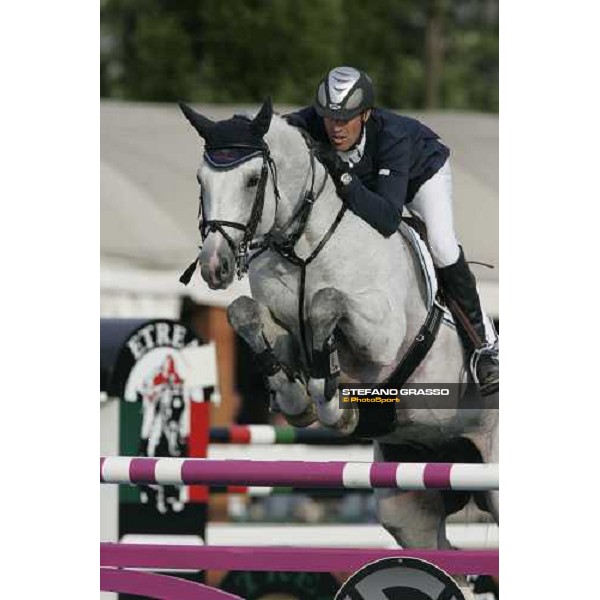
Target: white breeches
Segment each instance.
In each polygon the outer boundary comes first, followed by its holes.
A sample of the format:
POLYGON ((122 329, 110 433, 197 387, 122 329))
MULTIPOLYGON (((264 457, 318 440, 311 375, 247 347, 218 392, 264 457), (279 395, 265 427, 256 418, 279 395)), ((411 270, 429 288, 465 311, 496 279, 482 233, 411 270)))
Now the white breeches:
MULTIPOLYGON (((437 173, 421 186, 408 208, 422 218, 426 225, 428 238, 433 260, 436 267, 441 268, 454 264, 458 259, 460 250, 454 229, 453 212, 453 192, 451 168, 449 158, 437 173)), ((493 344, 497 343, 498 338, 492 321, 481 306, 486 334, 487 342, 493 344)))
POLYGON ((433 259, 435 266, 441 268, 454 264, 458 259, 460 251, 454 229, 453 212, 453 195, 452 176, 449 158, 437 173, 422 185, 409 205, 408 208, 419 215, 425 223, 433 259))

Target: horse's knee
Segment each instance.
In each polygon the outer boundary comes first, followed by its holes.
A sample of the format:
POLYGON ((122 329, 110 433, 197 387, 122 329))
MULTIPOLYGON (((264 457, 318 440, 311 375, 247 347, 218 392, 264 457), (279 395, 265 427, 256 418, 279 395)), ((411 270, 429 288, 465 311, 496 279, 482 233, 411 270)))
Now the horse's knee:
POLYGON ((250 297, 242 296, 235 300, 228 306, 227 311, 228 321, 237 333, 244 328, 260 326, 261 322, 260 312, 258 303, 250 297))
POLYGON ((241 296, 235 300, 228 306, 227 311, 228 321, 237 334, 244 339, 255 353, 262 352, 265 348, 265 344, 262 332, 262 320, 260 312, 260 305, 253 299, 245 296, 241 296))

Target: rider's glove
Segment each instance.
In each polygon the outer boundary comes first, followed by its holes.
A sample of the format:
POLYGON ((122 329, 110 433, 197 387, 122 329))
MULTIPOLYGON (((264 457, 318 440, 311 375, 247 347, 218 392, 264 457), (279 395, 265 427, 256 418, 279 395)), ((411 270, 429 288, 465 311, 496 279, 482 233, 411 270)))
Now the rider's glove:
POLYGON ((353 177, 350 173, 350 168, 348 164, 340 158, 335 149, 328 145, 320 144, 315 147, 315 155, 325 167, 332 178, 337 190, 338 194, 343 199, 349 185, 352 181, 353 177))

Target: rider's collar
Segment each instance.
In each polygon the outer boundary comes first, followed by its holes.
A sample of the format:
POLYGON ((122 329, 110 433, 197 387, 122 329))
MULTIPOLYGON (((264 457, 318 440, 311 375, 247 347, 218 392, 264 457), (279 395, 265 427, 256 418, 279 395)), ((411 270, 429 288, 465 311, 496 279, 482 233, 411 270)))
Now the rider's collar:
POLYGON ((347 163, 352 167, 356 164, 360 162, 363 157, 366 143, 366 127, 363 123, 362 132, 360 137, 360 141, 347 151, 338 151, 338 155, 343 161, 347 163))

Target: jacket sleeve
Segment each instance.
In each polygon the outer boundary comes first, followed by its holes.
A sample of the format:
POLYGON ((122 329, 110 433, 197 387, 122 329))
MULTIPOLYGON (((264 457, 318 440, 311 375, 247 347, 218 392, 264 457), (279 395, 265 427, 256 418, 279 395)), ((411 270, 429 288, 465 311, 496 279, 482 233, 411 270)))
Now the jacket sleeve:
POLYGON ((314 127, 312 127, 314 119, 314 111, 311 106, 305 108, 295 112, 284 114, 283 118, 291 125, 308 131, 314 127))
POLYGON ((410 138, 406 135, 380 150, 374 168, 378 168, 376 191, 370 191, 355 175, 352 179, 351 183, 346 186, 341 195, 351 210, 387 238, 396 232, 401 221, 402 212, 406 197, 408 184, 410 163, 410 138))

